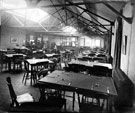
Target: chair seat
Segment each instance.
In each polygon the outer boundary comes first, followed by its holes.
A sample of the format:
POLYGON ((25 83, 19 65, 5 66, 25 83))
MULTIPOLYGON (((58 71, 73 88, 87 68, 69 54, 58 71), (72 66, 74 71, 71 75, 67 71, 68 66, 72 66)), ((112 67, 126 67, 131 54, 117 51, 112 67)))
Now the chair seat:
POLYGON ((36 112, 40 113, 44 112, 42 113, 47 112, 60 112, 61 110, 61 109, 66 102, 66 99, 63 98, 50 96, 48 99, 43 102, 29 102, 23 103, 19 106, 15 107, 11 107, 9 111, 12 112, 36 112))
POLYGON ((44 77, 48 74, 49 69, 42 69, 38 72, 37 73, 38 79, 42 78, 41 77, 41 76, 44 77))
POLYGON ((21 104, 27 102, 34 102, 34 100, 33 96, 29 93, 24 93, 26 94, 19 95, 17 96, 17 100, 19 104, 21 104))

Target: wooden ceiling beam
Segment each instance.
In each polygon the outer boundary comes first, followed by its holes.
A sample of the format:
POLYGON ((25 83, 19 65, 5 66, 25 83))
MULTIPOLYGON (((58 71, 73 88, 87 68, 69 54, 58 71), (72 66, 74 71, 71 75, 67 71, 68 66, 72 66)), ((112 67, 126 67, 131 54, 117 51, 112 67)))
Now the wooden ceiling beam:
MULTIPOLYGON (((113 22, 105 18, 100 15, 94 13, 90 11, 89 10, 82 7, 78 5, 75 5, 74 3, 75 6, 81 9, 87 11, 85 12, 91 13, 91 14, 100 18, 108 22, 112 23, 113 22)), ((67 2, 71 4, 73 4, 73 3, 68 0, 67 2)))
POLYGON ((132 18, 128 18, 123 15, 115 9, 110 5, 106 3, 103 3, 104 5, 110 9, 116 14, 122 18, 130 24, 132 24, 133 18, 131 17, 132 18))
POLYGON ((64 20, 58 10, 55 6, 52 0, 50 0, 52 4, 58 13, 58 14, 60 17, 63 23, 66 24, 64 20))
MULTIPOLYGON (((101 26, 96 23, 94 23, 94 22, 87 19, 82 16, 81 16, 78 14, 72 11, 67 8, 66 8, 68 11, 74 14, 73 16, 75 16, 75 15, 80 17, 85 20, 91 23, 96 26, 98 26, 106 30, 108 29, 106 29, 102 26, 101 26)), ((88 23, 87 22, 87 24, 88 24, 88 23)))

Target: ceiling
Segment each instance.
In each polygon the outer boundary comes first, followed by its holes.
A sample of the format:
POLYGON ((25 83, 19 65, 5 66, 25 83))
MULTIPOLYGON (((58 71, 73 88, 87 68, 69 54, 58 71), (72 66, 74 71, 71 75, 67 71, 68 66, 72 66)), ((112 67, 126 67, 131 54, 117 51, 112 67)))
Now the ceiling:
MULTIPOLYGON (((71 26, 75 28, 76 28, 79 33, 91 34, 92 35, 97 34, 99 35, 104 34, 111 33, 111 28, 114 24, 115 19, 119 16, 124 19, 128 22, 130 23, 130 20, 129 20, 120 13, 122 8, 129 2, 132 2, 129 0, 2 0, 2 6, 1 13, 2 11, 1 22, 2 26, 15 27, 22 29, 29 29, 42 32, 60 32, 62 31, 62 27, 67 26, 71 26), (26 13, 25 12, 25 17, 20 16, 18 12, 15 11, 17 10, 21 12, 23 10, 28 10, 26 11, 27 13, 29 9, 30 10, 34 8, 36 8, 48 13, 48 16, 44 15, 40 20, 36 18, 40 17, 39 12, 38 12, 36 17, 35 18, 35 21, 29 16, 26 17, 26 13), (12 5, 14 7, 8 7, 12 5)), ((30 12, 29 15, 34 15, 35 11, 34 13, 30 12)))

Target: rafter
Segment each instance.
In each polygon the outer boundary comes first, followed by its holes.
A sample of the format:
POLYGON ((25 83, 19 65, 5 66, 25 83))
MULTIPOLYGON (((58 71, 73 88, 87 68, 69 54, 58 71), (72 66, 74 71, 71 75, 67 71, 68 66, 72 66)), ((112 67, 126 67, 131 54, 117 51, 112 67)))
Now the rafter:
MULTIPOLYGON (((97 22, 97 23, 108 31, 111 31, 108 29, 101 23, 92 15, 90 13, 86 12, 89 16, 97 22)), ((89 10, 89 9, 88 5, 85 5, 88 10, 89 10)), ((113 23, 110 23, 110 27, 112 24, 113 23)))
MULTIPOLYGON (((93 24, 102 28, 106 30, 106 29, 96 23, 94 23, 94 22, 87 19, 82 16, 81 16, 76 13, 72 11, 67 8, 66 8, 68 11, 74 14, 73 16, 75 16, 75 15, 80 17, 85 20, 93 24)), ((87 22, 87 24, 88 24, 88 23, 87 22)))
MULTIPOLYGON (((105 29, 110 32, 110 30, 108 29, 96 19, 91 15, 91 19, 92 17, 99 25, 100 26, 101 26, 105 29)), ((110 26, 111 26, 111 25, 110 24, 110 26)))
MULTIPOLYGON (((78 15, 78 17, 82 15, 85 11, 82 12, 78 15)), ((72 21, 71 20, 70 24, 74 22, 76 19, 72 21)))
POLYGON ((53 5, 58 13, 63 23, 66 24, 61 15, 55 6, 52 0, 50 0, 53 5))
MULTIPOLYGON (((88 23, 76 17, 74 17, 78 19, 77 20, 83 24, 84 25, 88 27, 90 26, 96 30, 100 32, 104 33, 106 33, 97 28, 94 27, 96 26, 92 26, 88 24, 88 23)), ((74 22, 74 24, 75 24, 75 23, 74 22)))
POLYGON ((131 18, 128 18, 123 15, 111 6, 109 4, 105 3, 103 3, 104 5, 110 9, 115 13, 118 15, 130 24, 131 24, 133 20, 131 16, 131 18))
MULTIPOLYGON (((112 23, 113 22, 101 16, 90 11, 78 5, 76 5, 74 4, 76 6, 81 9, 87 11, 85 12, 91 13, 91 14, 96 16, 108 22, 112 23)), ((73 4, 73 3, 68 0, 67 2, 71 4, 73 4)))

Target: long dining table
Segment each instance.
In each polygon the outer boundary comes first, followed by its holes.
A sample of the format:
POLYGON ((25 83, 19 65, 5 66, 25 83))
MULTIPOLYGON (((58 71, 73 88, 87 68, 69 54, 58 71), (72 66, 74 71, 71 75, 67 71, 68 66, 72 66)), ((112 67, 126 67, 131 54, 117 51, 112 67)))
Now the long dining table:
POLYGON ((67 64, 74 64, 83 65, 88 67, 99 66, 107 67, 108 69, 112 69, 113 68, 112 65, 113 64, 107 63, 96 62, 84 61, 76 60, 73 60, 67 64))
MULTIPOLYGON (((37 86, 40 87, 45 88, 49 86, 49 87, 54 88, 62 88, 64 90, 71 91, 74 93, 74 97, 75 95, 76 90, 81 89, 81 90, 89 92, 89 93, 94 92, 105 96, 107 100, 107 110, 109 111, 111 110, 112 102, 112 98, 117 96, 118 95, 112 78, 110 77, 104 77, 106 76, 100 77, 89 75, 85 75, 81 73, 68 72, 57 70, 56 70, 45 77, 41 79, 37 82, 37 86)), ((74 111, 74 106, 75 96, 73 99, 73 109, 74 111)))

